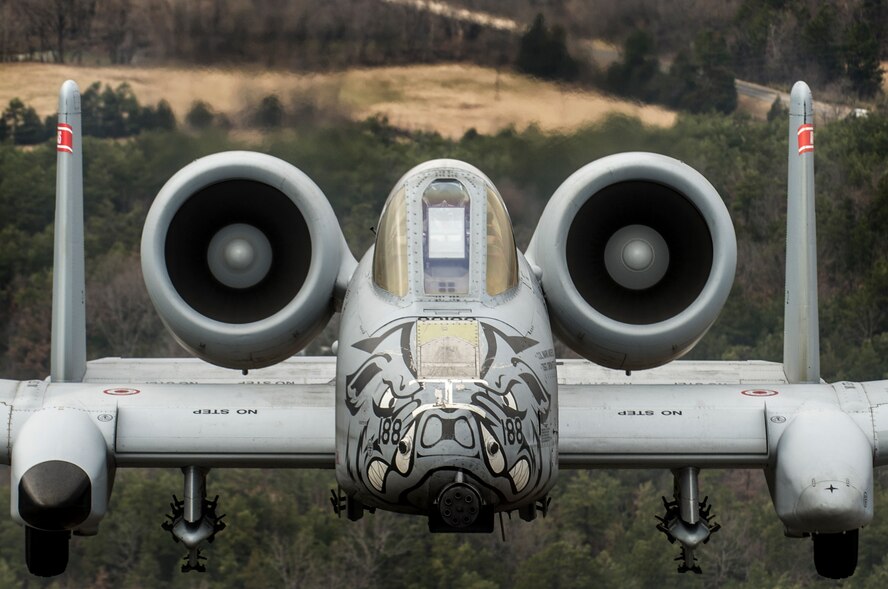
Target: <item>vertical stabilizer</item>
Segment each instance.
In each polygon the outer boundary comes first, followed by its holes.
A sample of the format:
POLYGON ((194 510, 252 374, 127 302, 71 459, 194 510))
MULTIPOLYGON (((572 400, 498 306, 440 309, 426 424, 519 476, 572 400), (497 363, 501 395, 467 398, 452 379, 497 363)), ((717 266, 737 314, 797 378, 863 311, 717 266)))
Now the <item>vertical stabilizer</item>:
POLYGON ((69 80, 62 85, 59 98, 57 141, 57 181, 56 194, 51 358, 51 381, 56 382, 81 382, 86 370, 84 243, 81 112, 81 98, 77 84, 69 80))
POLYGON ((813 105, 810 88, 803 82, 796 82, 791 93, 789 123, 788 169, 788 189, 784 347, 784 370, 789 383, 815 383, 820 381, 820 364, 817 277, 813 155, 814 147, 813 105))

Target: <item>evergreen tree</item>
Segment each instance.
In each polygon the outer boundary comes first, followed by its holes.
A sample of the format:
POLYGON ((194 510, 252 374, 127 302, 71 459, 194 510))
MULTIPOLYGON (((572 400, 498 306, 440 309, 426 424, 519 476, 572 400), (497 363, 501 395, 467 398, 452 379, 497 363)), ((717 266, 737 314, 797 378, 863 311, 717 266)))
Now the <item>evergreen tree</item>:
POLYGON ((140 127, 147 130, 174 130, 176 127, 176 118, 169 103, 165 100, 160 100, 155 108, 146 107, 142 110, 140 118, 140 127))
POLYGON ((655 102, 660 100, 660 79, 659 62, 656 56, 654 39, 650 34, 642 30, 636 30, 625 40, 622 61, 612 64, 607 71, 607 87, 614 93, 648 102, 655 102))
POLYGON ((817 65, 824 82, 831 82, 841 77, 844 73, 844 65, 841 44, 838 35, 840 31, 836 24, 838 20, 838 13, 834 5, 826 3, 820 6, 817 12, 804 26, 802 36, 804 55, 814 59, 817 65))
POLYGON ((566 41, 566 34, 563 28, 559 26, 547 28, 543 14, 537 14, 533 23, 521 39, 516 65, 518 70, 530 75, 546 79, 569 81, 575 79, 579 72, 579 65, 569 53, 566 41))
POLYGON ((95 82, 86 89, 81 95, 81 110, 83 119, 84 135, 105 138, 119 138, 132 136, 138 134, 145 120, 143 110, 129 84, 123 83, 113 90, 108 84, 102 89, 100 82, 95 82))
POLYGON ((883 72, 881 68, 879 49, 879 45, 870 23, 863 20, 859 20, 851 25, 846 33, 846 51, 845 58, 848 78, 853 88, 861 98, 868 98, 874 96, 881 88, 883 72))
POLYGON ((19 98, 13 98, 2 114, 3 125, 0 131, 0 139, 11 138, 15 145, 31 145, 43 142, 52 136, 52 130, 48 133, 34 108, 26 105, 19 98))
POLYGON ((262 99, 253 117, 253 123, 260 128, 271 129, 278 128, 282 125, 284 117, 284 109, 282 104, 277 95, 272 94, 267 96, 262 99))
POLYGON ((705 31, 699 36, 695 44, 695 54, 700 64, 700 92, 698 96, 699 103, 696 108, 692 107, 688 109, 692 112, 703 112, 713 110, 727 114, 733 112, 737 106, 737 94, 735 86, 735 76, 730 64, 730 56, 724 38, 714 32, 705 31))
POLYGON ((186 123, 191 127, 195 129, 205 129, 212 125, 216 116, 208 103, 198 100, 193 103, 191 108, 186 116, 186 123))

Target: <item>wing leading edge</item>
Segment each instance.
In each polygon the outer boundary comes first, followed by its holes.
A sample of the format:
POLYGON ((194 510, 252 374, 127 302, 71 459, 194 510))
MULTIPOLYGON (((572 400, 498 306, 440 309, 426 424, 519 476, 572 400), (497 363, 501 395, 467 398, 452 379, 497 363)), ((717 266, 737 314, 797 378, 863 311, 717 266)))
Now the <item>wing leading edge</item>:
POLYGON ((7 449, 18 438, 22 426, 37 412, 46 411, 85 413, 101 434, 115 466, 174 467, 196 464, 208 467, 223 466, 313 468, 334 467, 334 358, 296 359, 247 376, 192 360, 132 360, 106 359, 89 363, 83 383, 51 383, 47 381, 25 381, 0 387, 3 406, 8 410, 7 449))

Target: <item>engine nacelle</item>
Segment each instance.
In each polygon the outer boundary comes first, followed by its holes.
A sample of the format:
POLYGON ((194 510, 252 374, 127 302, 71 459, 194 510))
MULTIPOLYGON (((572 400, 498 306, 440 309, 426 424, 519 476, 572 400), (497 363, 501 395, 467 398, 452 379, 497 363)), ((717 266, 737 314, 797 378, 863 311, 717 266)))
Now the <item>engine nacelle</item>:
POLYGON ((334 310, 334 297, 341 296, 356 263, 346 243, 333 210, 318 186, 302 172, 278 158, 253 152, 223 152, 197 160, 176 173, 159 192, 146 218, 141 245, 142 268, 147 290, 161 318, 180 344, 200 358, 223 367, 244 369, 264 367, 285 359, 303 347, 325 326, 334 310))
POLYGON ((592 162, 571 175, 553 195, 543 213, 528 248, 527 257, 540 273, 553 327, 564 342, 586 358, 609 368, 629 370, 659 366, 686 354, 712 325, 730 292, 736 265, 736 238, 729 214, 717 191, 701 174, 675 159, 651 153, 622 153, 592 162))

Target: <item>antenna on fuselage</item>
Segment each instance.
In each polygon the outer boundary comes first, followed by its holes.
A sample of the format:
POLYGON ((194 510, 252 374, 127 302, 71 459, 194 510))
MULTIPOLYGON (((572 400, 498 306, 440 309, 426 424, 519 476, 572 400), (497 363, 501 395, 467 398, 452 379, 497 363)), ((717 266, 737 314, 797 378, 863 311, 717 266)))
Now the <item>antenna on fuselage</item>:
POLYGON ((820 364, 816 240, 813 157, 814 150, 813 102, 810 88, 803 82, 796 82, 791 91, 789 116, 788 177, 784 344, 784 372, 789 383, 820 383, 820 364))
POLYGON ((57 177, 54 237, 53 296, 51 344, 51 382, 82 382, 86 369, 84 242, 81 113, 81 96, 77 84, 69 79, 61 87, 59 98, 57 137, 57 177))

